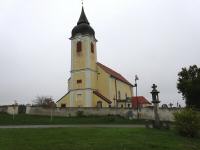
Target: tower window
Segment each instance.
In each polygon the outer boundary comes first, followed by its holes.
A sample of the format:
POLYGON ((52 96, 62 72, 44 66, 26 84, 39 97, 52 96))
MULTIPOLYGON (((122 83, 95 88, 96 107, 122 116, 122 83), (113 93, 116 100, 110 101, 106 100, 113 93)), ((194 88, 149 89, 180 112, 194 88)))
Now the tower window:
POLYGON ((82 80, 77 80, 77 84, 81 84, 82 82, 82 80))
POLYGON ((66 108, 66 104, 61 104, 61 108, 66 108))
POLYGON ((82 44, 80 40, 77 44, 77 52, 81 52, 82 50, 82 44))
POLYGON ((94 45, 91 41, 91 53, 94 53, 94 45))

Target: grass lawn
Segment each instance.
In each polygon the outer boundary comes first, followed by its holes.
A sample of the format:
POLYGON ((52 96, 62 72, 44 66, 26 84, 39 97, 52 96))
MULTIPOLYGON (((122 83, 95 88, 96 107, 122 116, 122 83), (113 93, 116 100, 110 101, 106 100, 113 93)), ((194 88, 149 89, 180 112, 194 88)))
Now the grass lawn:
POLYGON ((0 129, 0 150, 200 150, 200 139, 194 139, 186 138, 179 136, 173 132, 169 130, 160 130, 140 128, 56 128, 51 129, 0 129))
POLYGON ((137 119, 132 120, 126 119, 122 117, 116 116, 109 116, 99 117, 95 116, 85 117, 53 117, 53 119, 51 122, 50 116, 39 116, 20 114, 15 116, 14 121, 12 115, 4 114, 0 113, 0 125, 31 125, 50 124, 144 124, 145 121, 143 120, 135 120, 137 119))

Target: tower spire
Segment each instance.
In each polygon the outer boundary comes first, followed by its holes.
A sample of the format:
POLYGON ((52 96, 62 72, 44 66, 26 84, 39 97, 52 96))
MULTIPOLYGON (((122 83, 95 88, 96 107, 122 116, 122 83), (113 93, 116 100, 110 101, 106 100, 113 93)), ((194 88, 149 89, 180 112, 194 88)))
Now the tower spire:
POLYGON ((82 7, 82 11, 79 19, 77 25, 80 25, 78 24, 84 23, 89 24, 89 22, 85 14, 83 6, 82 7))
MULTIPOLYGON (((88 35, 96 37, 95 36, 95 32, 92 27, 91 27, 89 22, 84 11, 84 7, 82 6, 82 9, 81 14, 78 21, 76 26, 72 29, 72 34, 71 38, 75 37, 77 34, 88 35)), ((82 5, 83 5, 83 0, 82 1, 82 5)))

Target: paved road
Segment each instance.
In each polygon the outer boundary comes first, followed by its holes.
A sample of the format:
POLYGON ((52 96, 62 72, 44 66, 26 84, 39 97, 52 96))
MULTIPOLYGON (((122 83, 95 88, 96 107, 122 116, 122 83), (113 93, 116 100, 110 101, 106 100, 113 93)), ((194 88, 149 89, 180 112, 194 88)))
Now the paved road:
POLYGON ((106 124, 98 125, 91 124, 87 125, 8 125, 0 126, 0 129, 7 129, 22 128, 143 128, 146 126, 142 125, 104 125, 106 124))

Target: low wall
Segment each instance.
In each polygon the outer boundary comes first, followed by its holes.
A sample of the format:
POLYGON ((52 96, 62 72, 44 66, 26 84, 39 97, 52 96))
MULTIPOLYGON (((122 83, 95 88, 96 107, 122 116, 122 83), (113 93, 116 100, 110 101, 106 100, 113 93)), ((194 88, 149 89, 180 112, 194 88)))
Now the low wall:
POLYGON ((12 114, 15 113, 13 114, 18 114, 18 106, 12 107, 14 106, 10 106, 7 108, 7 112, 8 114, 12 114))
POLYGON ((0 106, 0 112, 2 113, 6 113, 7 111, 7 106, 0 106))
POLYGON ((18 114, 18 106, 13 107, 12 105, 7 105, 9 106, 0 106, 0 112, 11 114, 14 114, 12 113, 17 114, 18 114))
MULTIPOLYGON (((54 116, 63 116, 68 117, 80 115, 89 116, 93 115, 94 116, 101 116, 114 115, 118 115, 123 117, 132 118, 137 118, 137 110, 120 108, 56 108, 52 109, 48 108, 36 107, 27 106, 26 109, 26 114, 37 115, 41 115, 50 116, 51 114, 54 116)), ((174 120, 173 115, 174 112, 178 110, 179 109, 165 109, 161 108, 163 109, 159 109, 159 112, 160 120, 168 121, 172 121, 174 120)), ((139 118, 144 119, 154 120, 154 113, 152 108, 142 108, 139 112, 139 118)))

